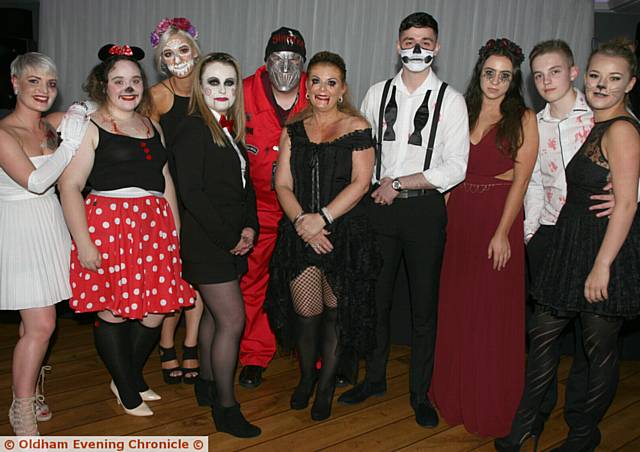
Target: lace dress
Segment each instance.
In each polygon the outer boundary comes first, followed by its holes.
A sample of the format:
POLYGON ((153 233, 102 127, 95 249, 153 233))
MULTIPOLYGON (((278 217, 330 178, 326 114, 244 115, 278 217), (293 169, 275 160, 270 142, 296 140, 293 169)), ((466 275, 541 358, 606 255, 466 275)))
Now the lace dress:
MULTIPOLYGON (((331 232, 328 236, 334 247, 333 252, 319 256, 299 238, 292 224, 285 215, 279 223, 277 244, 270 265, 271 277, 265 304, 265 309, 277 338, 285 348, 291 348, 295 338, 293 330, 295 315, 290 294, 289 283, 304 270, 310 266, 315 266, 324 272, 337 298, 338 312, 338 335, 341 348, 364 352, 369 350, 375 345, 375 301, 374 292, 375 282, 381 266, 381 257, 375 243, 374 232, 361 202, 326 228, 331 232)), ((290 163, 296 197, 305 212, 316 213, 338 195, 351 182, 352 152, 367 149, 373 146, 370 129, 356 130, 329 142, 315 143, 309 140, 301 120, 286 127, 291 141, 291 152, 290 163)))
POLYGON ((605 121, 596 123, 584 144, 566 168, 567 200, 560 214, 546 261, 540 276, 534 287, 533 294, 540 304, 546 306, 558 315, 565 316, 577 312, 585 312, 614 317, 634 317, 640 313, 640 209, 636 214, 627 237, 611 266, 607 300, 590 304, 584 297, 584 284, 591 270, 607 229, 608 218, 598 218, 588 208, 595 203, 589 196, 603 193, 602 189, 610 179, 609 164, 601 150, 601 139, 608 128, 616 121, 624 120, 633 124, 640 131, 640 126, 634 119, 627 117, 618 117, 605 121))

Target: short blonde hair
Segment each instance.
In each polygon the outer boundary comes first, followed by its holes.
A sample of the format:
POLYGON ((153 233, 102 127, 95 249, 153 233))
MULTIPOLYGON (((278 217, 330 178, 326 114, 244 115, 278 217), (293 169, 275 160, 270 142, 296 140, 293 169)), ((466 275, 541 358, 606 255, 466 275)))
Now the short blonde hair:
POLYGON ((57 76, 57 69, 53 60, 49 57, 41 53, 35 52, 29 52, 18 56, 13 60, 10 66, 10 70, 11 76, 19 77, 24 73, 27 68, 32 68, 45 69, 49 73, 57 76))

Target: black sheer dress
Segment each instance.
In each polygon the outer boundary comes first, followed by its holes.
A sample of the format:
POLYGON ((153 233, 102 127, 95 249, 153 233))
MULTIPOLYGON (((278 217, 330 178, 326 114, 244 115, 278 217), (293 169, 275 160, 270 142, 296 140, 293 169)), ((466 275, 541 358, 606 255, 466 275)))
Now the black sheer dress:
POLYGON ((584 296, 584 284, 591 270, 607 229, 608 218, 598 218, 588 208, 595 203, 589 196, 603 193, 602 189, 610 180, 609 164, 601 149, 601 140, 607 129, 616 121, 624 120, 633 124, 640 131, 640 125, 632 117, 618 117, 596 123, 584 144, 566 167, 567 199, 556 224, 554 236, 542 271, 533 291, 534 296, 538 302, 560 316, 570 316, 579 311, 613 317, 634 317, 640 313, 640 210, 637 211, 629 233, 610 269, 610 279, 608 289, 609 299, 596 303, 589 303, 584 296))
MULTIPOLYGON (((381 266, 381 257, 375 242, 374 232, 361 202, 326 228, 331 234, 327 236, 334 246, 333 252, 319 256, 298 236, 292 223, 284 216, 279 225, 278 240, 270 265, 270 281, 265 307, 272 327, 278 339, 285 348, 290 348, 295 341, 294 328, 296 315, 293 309, 289 283, 309 267, 314 265, 324 272, 337 299, 338 319, 337 331, 341 348, 363 352, 371 350, 375 343, 375 282, 381 266)), ((373 147, 370 129, 356 130, 329 142, 315 143, 308 139, 302 120, 286 127, 291 141, 291 152, 290 163, 296 197, 305 212, 316 213, 330 202, 351 182, 352 162, 352 153, 373 147)))

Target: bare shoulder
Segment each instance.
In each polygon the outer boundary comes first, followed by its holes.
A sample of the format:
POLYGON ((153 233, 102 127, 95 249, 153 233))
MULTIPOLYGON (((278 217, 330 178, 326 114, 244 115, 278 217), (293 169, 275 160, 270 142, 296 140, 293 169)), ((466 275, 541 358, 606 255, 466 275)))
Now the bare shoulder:
POLYGON ((149 93, 152 99, 154 110, 160 115, 166 113, 171 107, 173 103, 173 93, 161 82, 160 82, 150 88, 149 93))
POLYGON ((621 142, 625 140, 638 140, 640 137, 640 133, 637 125, 632 124, 630 121, 622 120, 618 120, 612 123, 605 133, 605 137, 609 138, 614 137, 618 140, 618 138, 621 142))
POLYGON ((46 122, 47 122, 55 129, 59 126, 64 116, 64 112, 55 112, 48 115, 44 118, 46 122))
POLYGON ((371 126, 367 120, 363 117, 359 116, 350 116, 348 119, 348 129, 351 131, 366 129, 371 127, 371 126))
POLYGON ((531 127, 537 124, 537 120, 536 113, 532 110, 528 108, 526 108, 522 118, 522 122, 523 126, 527 127, 531 127))

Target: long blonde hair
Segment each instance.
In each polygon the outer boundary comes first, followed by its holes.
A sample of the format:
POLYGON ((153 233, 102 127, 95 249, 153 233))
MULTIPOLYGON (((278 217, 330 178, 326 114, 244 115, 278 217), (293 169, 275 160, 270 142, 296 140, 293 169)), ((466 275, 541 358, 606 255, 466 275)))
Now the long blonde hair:
POLYGON ((232 65, 235 69, 237 80, 235 101, 228 113, 229 118, 234 121, 233 131, 235 136, 235 141, 244 144, 245 132, 245 121, 243 87, 239 63, 234 57, 226 53, 220 52, 206 54, 197 64, 194 71, 196 77, 192 86, 191 98, 189 105, 189 114, 199 113, 207 125, 211 132, 214 142, 222 147, 228 142, 225 134, 207 105, 204 96, 202 88, 202 73, 208 64, 216 62, 232 65))

